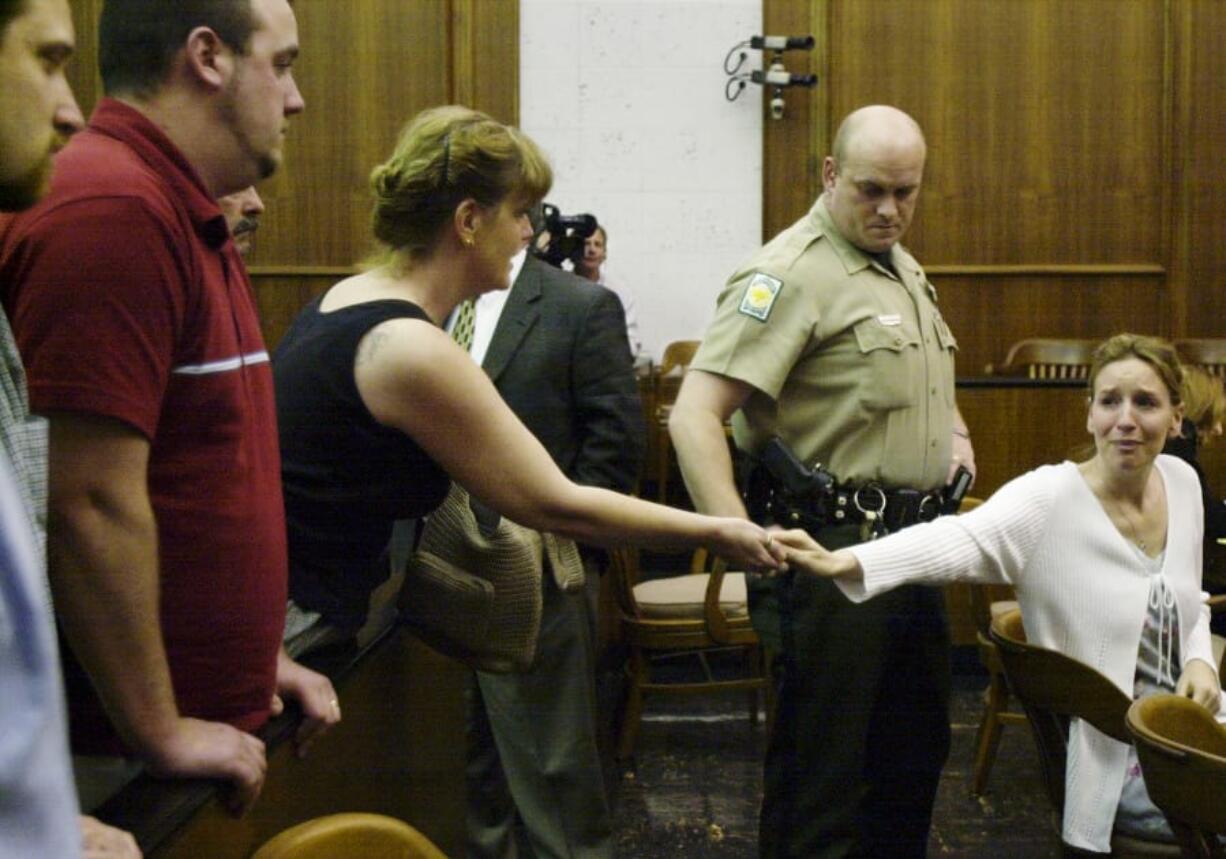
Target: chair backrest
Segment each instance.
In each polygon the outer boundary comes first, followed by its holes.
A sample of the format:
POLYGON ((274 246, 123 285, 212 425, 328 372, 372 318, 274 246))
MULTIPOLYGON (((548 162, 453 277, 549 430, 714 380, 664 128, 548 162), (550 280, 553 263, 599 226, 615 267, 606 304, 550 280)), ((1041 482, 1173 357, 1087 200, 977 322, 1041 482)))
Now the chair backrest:
POLYGON ((1045 783, 1054 808, 1063 810, 1069 717, 1078 717, 1114 739, 1131 742, 1123 721, 1130 703, 1128 696, 1096 670, 1059 652, 1028 643, 1019 609, 993 618, 989 636, 997 646, 1010 688, 1025 710, 1038 746, 1045 783))
MULTIPOLYGON (((664 354, 652 375, 653 389, 652 403, 656 413, 647 415, 649 422, 655 417, 657 425, 661 425, 682 386, 682 380, 699 345, 697 339, 677 339, 664 348, 664 354)), ((668 444, 666 430, 660 442, 668 444)))
POLYGON ((685 369, 691 362, 700 344, 699 340, 681 340, 671 342, 666 346, 659 367, 659 375, 666 376, 673 372, 678 368, 685 369))
POLYGON ((1179 826, 1205 833, 1226 833, 1226 731, 1204 707, 1185 697, 1168 694, 1157 694, 1135 701, 1127 711, 1126 725, 1135 741, 1148 792, 1155 803, 1169 819, 1183 842, 1185 833, 1178 833, 1179 826))
POLYGON ((286 830, 269 840, 252 855, 252 859, 335 859, 339 857, 362 857, 366 859, 446 859, 446 855, 418 830, 403 821, 382 815, 361 813, 344 813, 313 819, 286 830))
POLYGON ((1226 339, 1182 339, 1174 341, 1174 345, 1182 360, 1187 364, 1198 366, 1211 375, 1221 378, 1226 378, 1226 339))
POLYGON ((1017 376, 1035 379, 1088 379, 1092 353, 1097 341, 1075 339, 1031 338, 1020 341, 1011 346, 1003 363, 998 366, 989 365, 986 369, 990 375, 1017 376))
POLYGON ((619 614, 626 620, 638 620, 641 616, 634 595, 633 589, 640 579, 639 554, 636 548, 620 547, 609 551, 610 564, 607 572, 612 578, 612 586, 619 614))
MULTIPOLYGON (((734 636, 724 610, 721 606, 721 600, 724 579, 727 573, 727 562, 721 557, 715 557, 710 563, 711 568, 704 599, 704 618, 708 634, 713 640, 722 644, 744 643, 745 636, 757 637, 753 632, 741 629, 739 636, 734 636)), ((700 569, 707 564, 708 556, 706 550, 700 550, 702 554, 701 561, 696 553, 691 567, 700 569)))

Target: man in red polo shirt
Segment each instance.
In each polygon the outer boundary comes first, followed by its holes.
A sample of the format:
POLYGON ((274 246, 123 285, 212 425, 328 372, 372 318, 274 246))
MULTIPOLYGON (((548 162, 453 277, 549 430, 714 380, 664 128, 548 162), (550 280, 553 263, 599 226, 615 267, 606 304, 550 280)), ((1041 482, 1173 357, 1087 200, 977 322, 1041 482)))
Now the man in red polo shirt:
POLYGON ((235 807, 241 811, 259 795, 266 767, 263 744, 249 733, 267 720, 278 693, 298 699, 307 716, 300 739, 304 744, 341 717, 329 680, 292 662, 280 649, 286 594, 285 532, 271 374, 250 283, 215 200, 266 177, 279 166, 287 120, 305 107, 291 72, 298 49, 296 18, 287 0, 106 0, 99 22, 99 62, 106 93, 87 126, 60 154, 49 196, 0 233, 0 284, 27 368, 32 409, 51 418, 49 568, 62 627, 111 724, 70 695, 75 749, 88 752, 134 752, 157 774, 226 778, 236 785, 235 807))

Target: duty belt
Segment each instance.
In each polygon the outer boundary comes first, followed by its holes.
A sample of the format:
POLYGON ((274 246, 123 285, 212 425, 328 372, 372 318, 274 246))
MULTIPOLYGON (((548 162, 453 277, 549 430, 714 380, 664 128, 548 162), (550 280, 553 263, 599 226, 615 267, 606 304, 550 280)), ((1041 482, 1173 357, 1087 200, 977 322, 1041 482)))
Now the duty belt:
POLYGON ((767 511, 775 522, 786 527, 799 527, 812 532, 831 526, 861 524, 862 539, 869 540, 920 522, 932 521, 941 515, 946 500, 940 490, 887 489, 874 483, 856 487, 835 485, 820 499, 807 498, 799 501, 776 489, 767 500, 767 511))
POLYGON ((773 437, 763 445, 759 455, 747 461, 744 485, 746 508, 757 522, 772 521, 785 527, 800 527, 814 534, 824 527, 861 524, 861 540, 869 540, 920 522, 931 521, 943 513, 956 511, 972 477, 966 467, 959 467, 950 486, 943 490, 888 489, 874 483, 855 486, 840 483, 832 473, 820 465, 806 466, 779 437, 773 437))

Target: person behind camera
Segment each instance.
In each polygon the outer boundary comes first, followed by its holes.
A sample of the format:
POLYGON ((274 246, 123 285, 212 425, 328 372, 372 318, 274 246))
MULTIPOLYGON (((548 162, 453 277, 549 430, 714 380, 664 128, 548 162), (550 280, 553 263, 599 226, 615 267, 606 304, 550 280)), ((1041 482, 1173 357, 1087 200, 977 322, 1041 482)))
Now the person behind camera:
MULTIPOLYGON (((1182 415, 1180 363, 1171 345, 1156 338, 1121 333, 1099 345, 1092 358, 1087 428, 1096 451, 1088 461, 1044 466, 1010 481, 981 506, 964 515, 940 519, 878 540, 829 553, 799 530, 779 537, 791 547, 789 562, 796 575, 830 576, 848 597, 859 604, 905 584, 942 585, 956 580, 1013 585, 1017 593, 1029 642, 1060 651, 1102 673, 1131 699, 1161 691, 1190 697, 1216 714, 1221 706, 1221 689, 1211 647, 1208 610, 1201 587, 1202 508, 1196 474, 1184 461, 1161 453, 1165 443, 1178 434, 1182 415)), ((1146 838, 1172 837, 1164 817, 1148 798, 1134 749, 1075 719, 1070 728, 1063 826, 1063 841, 1080 849, 1108 852, 1113 828, 1146 838)))
POLYGON ((608 282, 602 267, 607 260, 608 236, 606 227, 602 224, 597 226, 594 232, 584 240, 583 252, 574 258, 574 272, 579 276, 603 286, 613 292, 620 300, 624 311, 627 335, 632 355, 637 358, 642 352, 642 343, 637 316, 636 302, 631 291, 615 283, 608 282))
POLYGON ((493 289, 508 289, 511 260, 532 236, 527 214, 551 186, 551 169, 537 146, 521 132, 465 107, 447 106, 423 111, 405 126, 390 158, 372 171, 374 235, 383 248, 366 271, 336 284, 299 314, 276 351, 274 362, 291 570, 287 640, 329 629, 348 635, 362 625, 371 591, 387 576, 387 565, 378 563, 397 519, 418 519, 440 505, 453 478, 479 500, 522 525, 596 545, 705 546, 739 564, 776 568, 771 541, 764 529, 741 520, 700 516, 568 481, 538 440, 517 420, 483 370, 439 327, 459 302, 493 289))
MULTIPOLYGON (((973 451, 954 398, 954 342, 921 266, 899 244, 913 216, 925 168, 926 144, 916 121, 894 107, 872 106, 855 111, 842 122, 822 169, 824 192, 809 213, 762 248, 730 278, 670 416, 670 431, 687 486, 699 510, 726 515, 748 515, 735 482, 723 423, 732 416, 737 448, 756 457, 771 436, 778 436, 806 463, 822 462, 842 483, 849 506, 812 523, 824 539, 846 545, 934 514, 941 489, 963 464, 973 472, 973 451), (851 491, 863 485, 862 511, 853 502, 851 491)), ((920 856, 926 853, 932 806, 949 743, 949 637, 940 593, 910 588, 863 606, 851 606, 830 583, 806 577, 750 578, 750 615, 764 642, 778 653, 779 701, 767 754, 758 847, 763 857, 920 856), (899 733, 895 714, 907 711, 908 731, 899 733)), ((774 521, 770 512, 751 502, 748 514, 763 523, 774 521)))

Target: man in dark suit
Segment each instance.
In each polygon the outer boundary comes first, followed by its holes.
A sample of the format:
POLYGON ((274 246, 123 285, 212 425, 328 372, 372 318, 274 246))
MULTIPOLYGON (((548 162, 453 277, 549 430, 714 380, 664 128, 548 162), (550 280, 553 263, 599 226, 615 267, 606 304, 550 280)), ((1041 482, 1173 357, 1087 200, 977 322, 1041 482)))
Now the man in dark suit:
MULTIPOLYGON (((520 848, 537 857, 612 857, 611 822, 596 742, 595 683, 595 618, 599 556, 585 550, 586 583, 579 590, 563 593, 548 570, 543 577, 543 614, 535 664, 526 674, 476 674, 471 703, 469 732, 467 857, 515 857, 520 848), (517 845, 517 819, 523 828, 517 845)), ((625 491, 633 489, 644 451, 645 430, 620 301, 613 292, 524 255, 510 292, 479 298, 472 350, 510 407, 543 444, 567 476, 578 483, 625 491)))

